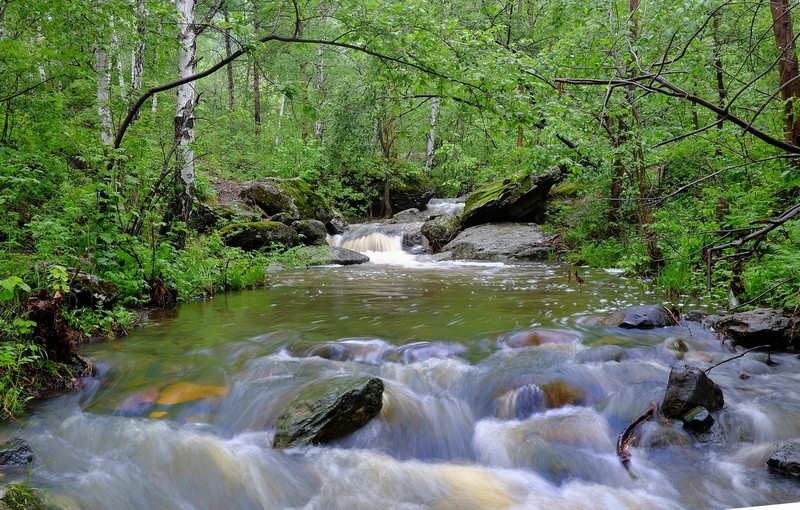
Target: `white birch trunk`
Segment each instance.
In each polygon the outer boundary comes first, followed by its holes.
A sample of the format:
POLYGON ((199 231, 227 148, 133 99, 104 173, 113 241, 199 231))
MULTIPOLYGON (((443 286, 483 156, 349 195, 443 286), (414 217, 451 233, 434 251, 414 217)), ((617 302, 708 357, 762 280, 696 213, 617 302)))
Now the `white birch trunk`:
POLYGON ((280 135, 280 131, 282 122, 282 118, 284 114, 285 109, 286 97, 285 95, 281 95, 279 102, 278 118, 277 129, 278 135, 276 136, 275 143, 276 145, 280 145, 281 141, 280 135))
POLYGON ((101 46, 95 47, 95 71, 97 75, 97 89, 96 93, 98 112, 101 124, 100 137, 104 145, 109 145, 113 142, 112 125, 112 118, 109 103, 110 96, 111 70, 105 49, 101 46))
POLYGON ((115 26, 115 23, 113 17, 110 19, 111 41, 111 47, 116 63, 116 68, 118 75, 118 84, 120 88, 120 92, 124 98, 125 84, 125 80, 122 59, 120 55, 120 49, 119 40, 115 26))
POLYGON ((131 63, 131 86, 132 94, 135 95, 140 89, 142 85, 143 69, 145 46, 145 36, 146 32, 145 21, 145 17, 146 13, 144 0, 136 0, 136 24, 137 38, 136 45, 133 51, 131 63))
POLYGON ((430 129, 427 138, 427 144, 425 164, 426 173, 430 171, 434 163, 435 145, 435 128, 440 105, 440 101, 438 97, 434 97, 432 100, 430 122, 430 129))
MULTIPOLYGON (((324 82, 325 78, 324 73, 323 45, 318 45, 317 50, 316 75, 315 80, 315 87, 319 94, 319 100, 321 104, 324 90, 324 82)), ((324 125, 322 119, 319 118, 315 121, 314 130, 316 138, 321 141, 323 137, 324 129, 324 125)))
MULTIPOLYGON (((188 83, 177 87, 177 98, 176 113, 174 119, 177 163, 178 167, 176 174, 176 196, 175 213, 176 219, 188 221, 190 214, 194 195, 195 181, 194 155, 192 147, 195 135, 194 125, 195 92, 193 83, 188 83)), ((196 65, 196 49, 195 0, 174 0, 178 13, 178 79, 184 79, 195 73, 196 65)))

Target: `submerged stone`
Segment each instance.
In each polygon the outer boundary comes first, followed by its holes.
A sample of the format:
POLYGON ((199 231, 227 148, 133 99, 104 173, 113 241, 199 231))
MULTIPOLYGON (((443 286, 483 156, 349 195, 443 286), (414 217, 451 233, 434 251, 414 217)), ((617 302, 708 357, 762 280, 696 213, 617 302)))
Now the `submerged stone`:
POLYGON ((171 385, 164 389, 156 401, 156 405, 175 405, 181 403, 200 399, 218 397, 226 395, 228 391, 226 387, 213 385, 201 385, 190 382, 183 381, 171 385))
POLYGON ((378 414, 382 406, 382 399, 384 384, 381 379, 364 376, 360 377, 347 376, 316 381, 306 386, 287 407, 278 419, 273 445, 275 449, 326 443, 332 440, 348 435, 361 427, 378 414))

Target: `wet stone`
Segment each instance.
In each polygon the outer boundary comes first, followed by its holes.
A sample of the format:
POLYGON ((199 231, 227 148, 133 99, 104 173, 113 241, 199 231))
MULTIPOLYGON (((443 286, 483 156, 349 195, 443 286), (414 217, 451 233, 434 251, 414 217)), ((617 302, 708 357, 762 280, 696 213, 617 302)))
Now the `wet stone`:
POLYGON ((771 469, 790 476, 797 479, 800 478, 800 441, 796 440, 783 445, 767 460, 767 464, 771 469))
POLYGON ((0 467, 6 467, 23 466, 29 464, 34 458, 32 450, 26 441, 20 438, 15 438, 0 444, 0 467))
POLYGON ((697 406, 683 416, 684 426, 687 429, 694 432, 707 432, 713 425, 715 421, 707 409, 701 406, 697 406))

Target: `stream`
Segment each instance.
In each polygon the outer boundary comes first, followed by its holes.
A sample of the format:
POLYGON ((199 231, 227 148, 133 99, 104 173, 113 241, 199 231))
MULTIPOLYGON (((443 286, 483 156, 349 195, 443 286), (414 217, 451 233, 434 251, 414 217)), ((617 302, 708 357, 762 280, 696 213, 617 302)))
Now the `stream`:
POLYGON ((28 473, 4 473, 6 480, 27 476, 52 507, 67 509, 404 509, 721 509, 800 501, 800 484, 768 471, 764 463, 781 441, 800 437, 800 361, 791 355, 772 355, 778 366, 768 366, 763 354, 753 353, 715 368, 710 375, 725 393, 725 409, 714 414, 718 422, 703 442, 685 432, 680 424, 651 421, 640 426, 629 474, 614 452, 617 435, 651 403, 662 400, 670 368, 679 358, 705 367, 734 355, 711 333, 694 324, 641 332, 597 325, 598 320, 625 306, 660 302, 646 285, 607 271, 579 269, 585 282, 577 283, 566 266, 542 263, 427 262, 424 256, 374 253, 373 262, 360 266, 311 268, 273 272, 269 288, 227 294, 181 305, 177 312, 152 319, 123 339, 84 347, 81 353, 94 360, 100 374, 77 391, 62 393, 37 404, 29 417, 1 426, 0 439, 23 437, 37 456, 28 473), (316 379, 344 374, 370 374, 385 381, 384 406, 378 416, 352 435, 326 446, 272 450, 274 426, 294 389, 316 379))

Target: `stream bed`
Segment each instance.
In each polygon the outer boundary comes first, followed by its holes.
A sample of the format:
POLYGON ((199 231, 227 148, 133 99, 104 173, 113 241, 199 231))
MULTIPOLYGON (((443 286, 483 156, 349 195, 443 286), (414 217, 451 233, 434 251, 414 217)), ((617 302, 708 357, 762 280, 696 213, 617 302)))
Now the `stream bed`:
POLYGON ((6 480, 27 476, 52 507, 68 509, 404 509, 721 509, 800 501, 800 483, 768 471, 764 463, 783 441, 800 437, 800 360, 791 355, 771 355, 777 365, 768 365, 763 354, 753 353, 713 369, 709 375, 724 391, 725 405, 710 433, 701 439, 686 433, 680 424, 652 421, 641 425, 632 453, 631 473, 624 469, 614 451, 618 434, 653 402, 661 402, 671 366, 681 359, 704 368, 732 356, 730 349, 696 323, 644 332, 597 325, 598 320, 625 306, 661 302, 645 285, 610 272, 579 269, 584 282, 577 282, 570 268, 542 263, 523 264, 431 262, 409 256, 358 266, 276 271, 268 288, 228 294, 182 305, 177 312, 156 318, 121 340, 85 347, 82 353, 95 361, 100 374, 78 389, 38 403, 30 416, 0 428, 0 439, 23 437, 37 456, 28 473, 5 473, 6 480), (384 406, 378 416, 357 432, 330 445, 279 450, 271 449, 276 419, 302 384, 342 374, 369 374, 385 381, 384 406))

